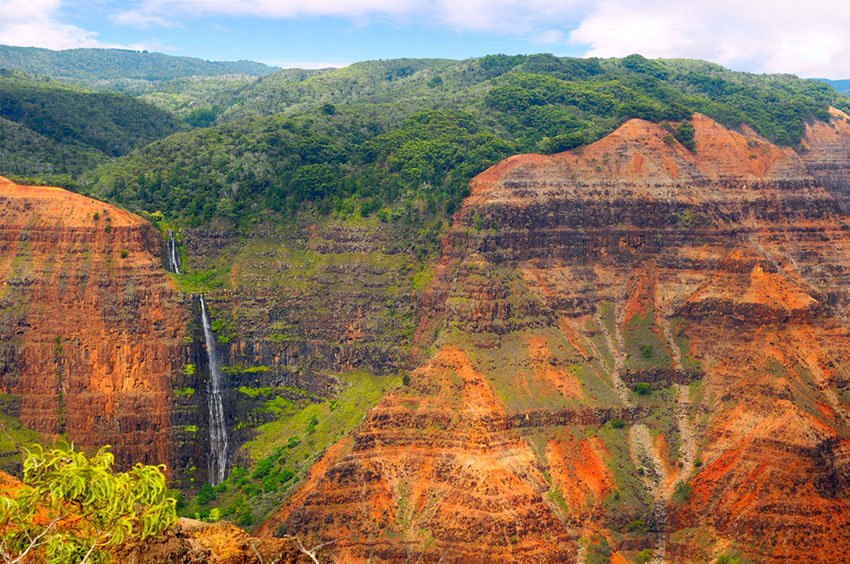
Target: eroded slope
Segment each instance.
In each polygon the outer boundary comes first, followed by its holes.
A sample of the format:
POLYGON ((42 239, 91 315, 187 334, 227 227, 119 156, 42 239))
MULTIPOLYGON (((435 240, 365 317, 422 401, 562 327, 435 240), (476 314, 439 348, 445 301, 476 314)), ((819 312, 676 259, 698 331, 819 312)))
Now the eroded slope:
POLYGON ((0 367, 3 393, 13 395, 22 424, 49 435, 67 434, 69 439, 85 447, 111 444, 119 464, 169 462, 171 454, 170 425, 171 375, 184 364, 181 344, 186 318, 159 262, 161 237, 146 221, 124 210, 57 188, 20 186, 0 177, 0 367))
POLYGON ((405 558, 443 554, 456 559, 584 559, 593 554, 701 561, 735 549, 757 560, 848 557, 848 425, 846 352, 850 343, 847 324, 848 225, 839 194, 846 188, 839 175, 818 172, 844 167, 840 149, 850 144, 841 114, 831 124, 810 127, 805 158, 748 133, 731 132, 704 116, 693 116, 695 151, 684 148, 662 126, 634 119, 595 144, 555 156, 526 155, 509 158, 478 176, 449 234, 431 287, 421 301, 417 342, 424 360, 408 386, 385 399, 355 434, 329 451, 308 480, 264 530, 266 534, 289 532, 323 541, 338 558, 405 558))

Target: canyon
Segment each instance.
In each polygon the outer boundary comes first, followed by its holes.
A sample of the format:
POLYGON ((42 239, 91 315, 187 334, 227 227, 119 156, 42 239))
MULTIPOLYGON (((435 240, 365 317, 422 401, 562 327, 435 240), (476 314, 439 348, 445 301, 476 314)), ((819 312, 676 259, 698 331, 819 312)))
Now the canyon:
POLYGON ((59 188, 21 186, 0 178, 0 372, 5 412, 46 437, 65 436, 83 446, 112 444, 119 464, 168 463, 173 483, 192 492, 204 481, 224 482, 228 466, 256 463, 241 447, 274 418, 263 406, 276 399, 316 404, 339 396, 348 384, 339 374, 361 368, 382 377, 412 368, 403 385, 391 387, 350 433, 346 427, 255 531, 270 547, 293 535, 336 561, 396 560, 509 561, 707 561, 727 553, 761 561, 850 559, 850 369, 850 117, 834 109, 829 122, 811 122, 798 149, 774 146, 745 126, 736 132, 694 113, 692 150, 679 143, 666 126, 633 118, 596 143, 553 155, 516 155, 479 174, 442 240, 442 255, 430 267, 420 264, 411 246, 385 226, 315 222, 293 232, 260 231, 247 240, 211 227, 161 234, 146 218, 59 188), (222 272, 220 286, 201 297, 184 271, 222 272))
POLYGON ((522 155, 509 158, 477 176, 447 235, 431 284, 420 302, 415 346, 421 363, 407 385, 386 396, 356 431, 328 451, 305 482, 259 532, 267 536, 296 534, 328 545, 328 555, 339 560, 589 561, 618 560, 708 561, 726 553, 763 561, 847 559, 850 555, 848 368, 848 219, 850 117, 834 109, 830 123, 810 124, 799 151, 772 145, 745 127, 736 133, 699 114, 693 115, 694 149, 686 149, 661 125, 633 119, 597 143, 552 156, 522 155))

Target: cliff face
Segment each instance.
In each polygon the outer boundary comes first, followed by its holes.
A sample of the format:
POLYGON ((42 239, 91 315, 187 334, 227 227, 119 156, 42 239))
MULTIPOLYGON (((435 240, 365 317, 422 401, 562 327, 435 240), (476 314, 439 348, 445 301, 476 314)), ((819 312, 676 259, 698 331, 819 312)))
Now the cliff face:
POLYGON ((302 487, 263 529, 264 534, 295 533, 329 545, 339 558, 447 556, 453 559, 566 561, 589 555, 637 556, 639 550, 677 561, 707 560, 729 550, 760 560, 850 558, 850 416, 847 369, 850 253, 845 197, 850 191, 850 126, 837 111, 831 124, 811 125, 800 154, 771 145, 753 134, 731 132, 704 116, 694 115, 695 151, 684 148, 661 126, 634 119, 593 145, 554 156, 526 155, 510 158, 479 175, 444 244, 444 254, 420 307, 420 324, 415 341, 425 359, 408 386, 384 399, 355 434, 331 448, 302 487))
POLYGON ((172 376, 183 364, 182 335, 188 314, 181 308, 160 264, 161 237, 147 221, 121 209, 57 188, 20 186, 0 177, 0 380, 3 392, 18 398, 19 418, 24 425, 49 435, 67 434, 70 440, 84 447, 112 444, 118 464, 170 462, 171 452, 170 411, 172 376))
MULTIPOLYGON (((187 229, 178 235, 187 271, 217 276, 207 286, 205 299, 217 341, 216 347, 223 374, 223 395, 232 466, 247 466, 270 454, 255 446, 277 442, 266 424, 291 417, 294 410, 326 400, 331 401, 347 388, 345 373, 355 369, 390 378, 408 364, 408 352, 415 325, 415 293, 413 279, 420 269, 415 236, 421 225, 406 228, 373 221, 346 222, 323 219, 294 226, 258 226, 243 235, 226 229, 187 229), (291 406, 282 414, 281 403, 291 406)), ((186 307, 191 311, 186 362, 196 368, 176 376, 173 423, 176 463, 184 470, 178 477, 180 485, 193 490, 206 480, 208 440, 206 396, 207 364, 198 303, 196 299, 186 307)), ((199 291, 190 281, 183 289, 187 295, 199 291)), ((317 444, 314 451, 317 457, 329 445, 317 444)), ((176 284, 181 285, 192 276, 175 276, 176 284)), ((361 409, 372 408, 377 398, 361 409)))

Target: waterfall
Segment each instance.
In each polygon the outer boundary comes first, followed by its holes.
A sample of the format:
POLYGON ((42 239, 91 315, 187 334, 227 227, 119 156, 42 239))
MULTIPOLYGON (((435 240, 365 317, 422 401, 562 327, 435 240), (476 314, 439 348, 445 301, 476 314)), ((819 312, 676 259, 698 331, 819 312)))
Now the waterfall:
POLYGON ((209 467, 210 483, 214 486, 219 484, 225 479, 227 466, 227 451, 228 447, 221 387, 221 375, 216 352, 214 336, 211 329, 203 295, 199 295, 201 314, 209 367, 209 378, 207 387, 209 416, 210 448, 209 467))
POLYGON ((181 274, 182 273, 180 269, 181 264, 179 254, 177 250, 177 245, 175 240, 173 231, 169 231, 169 238, 167 242, 168 262, 168 270, 177 274, 181 274))

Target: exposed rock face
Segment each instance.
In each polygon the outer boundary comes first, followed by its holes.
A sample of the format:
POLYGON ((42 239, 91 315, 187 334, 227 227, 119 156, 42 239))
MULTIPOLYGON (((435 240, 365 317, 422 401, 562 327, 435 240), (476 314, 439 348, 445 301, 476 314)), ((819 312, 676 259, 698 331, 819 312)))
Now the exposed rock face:
POLYGON ((268 563, 283 564, 310 563, 313 559, 299 549, 295 539, 282 539, 264 540, 253 538, 234 525, 224 522, 212 524, 188 519, 180 519, 174 529, 153 540, 137 541, 120 546, 114 552, 115 559, 123 564, 263 564, 268 563))
POLYGON ((57 188, 19 186, 0 177, 0 382, 3 392, 20 396, 20 420, 28 427, 52 435, 67 433, 70 440, 84 447, 112 444, 118 464, 170 462, 171 454, 170 411, 172 376, 183 364, 182 336, 187 318, 160 264, 161 236, 148 222, 121 209, 57 188))
POLYGON ((520 560, 556 557, 565 563, 574 560, 570 535, 540 494, 548 488, 529 446, 517 436, 506 431, 502 423, 504 411, 487 382, 461 350, 446 347, 414 375, 411 388, 387 397, 369 416, 353 441, 342 442, 335 451, 341 460, 325 474, 315 468, 309 486, 290 502, 291 511, 265 524, 265 531, 272 534, 280 524, 322 541, 334 540, 341 531, 346 531, 335 552, 341 559, 427 560, 444 558, 469 561, 485 558, 481 546, 487 547, 486 560, 520 560), (331 513, 324 509, 329 500, 334 505, 331 513))
MULTIPOLYGON (((241 445, 258 435, 257 428, 281 417, 278 411, 268 406, 271 399, 303 401, 334 397, 341 387, 335 375, 353 370, 365 370, 377 375, 392 375, 409 365, 409 348, 415 325, 415 292, 412 281, 420 267, 415 236, 421 225, 406 228, 378 222, 370 224, 324 220, 295 226, 259 226, 244 234, 222 228, 189 229, 178 234, 187 270, 194 273, 213 272, 220 276, 206 293, 205 300, 217 339, 217 353, 223 369, 223 396, 232 465, 249 466, 248 453, 241 445), (252 395, 244 393, 247 387, 262 391, 252 395), (405 230, 415 230, 412 238, 405 230)), ((206 480, 208 433, 205 392, 208 373, 197 297, 183 301, 190 314, 186 362, 195 366, 174 379, 173 427, 179 487, 194 490, 206 480)))
POLYGON ((339 559, 445 557, 452 559, 568 561, 590 552, 629 556, 648 549, 659 559, 708 560, 732 548, 760 561, 850 559, 850 412, 848 394, 850 236, 845 202, 850 186, 850 127, 837 112, 833 123, 811 125, 800 154, 774 146, 752 134, 731 132, 704 116, 694 115, 695 152, 680 145, 661 126, 634 119, 595 144, 555 156, 514 156, 479 175, 444 244, 444 254, 430 288, 420 304, 419 349, 434 351, 405 388, 384 399, 355 434, 329 451, 309 479, 262 531, 295 533, 332 544, 339 559))

